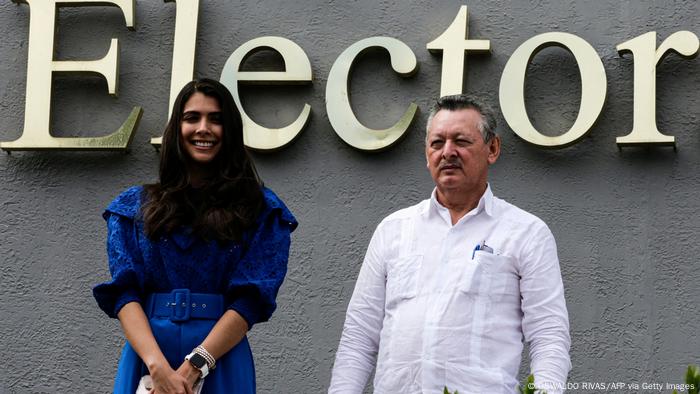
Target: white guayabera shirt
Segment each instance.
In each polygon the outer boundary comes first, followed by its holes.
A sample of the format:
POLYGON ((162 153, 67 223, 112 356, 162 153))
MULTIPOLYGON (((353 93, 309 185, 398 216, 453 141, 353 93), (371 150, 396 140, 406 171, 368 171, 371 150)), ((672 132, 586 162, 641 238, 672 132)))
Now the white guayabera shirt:
POLYGON ((461 393, 515 393, 524 337, 530 344, 531 371, 535 375, 536 385, 546 388, 549 394, 561 392, 571 366, 568 352, 570 345, 568 317, 555 242, 552 233, 540 219, 494 196, 488 186, 477 206, 453 226, 447 209, 439 204, 434 191, 430 199, 390 215, 379 224, 369 245, 348 309, 342 336, 336 357, 329 393, 362 393, 376 361, 374 393, 441 393, 444 386, 461 393), (480 244, 486 244, 494 253, 474 249, 480 244))

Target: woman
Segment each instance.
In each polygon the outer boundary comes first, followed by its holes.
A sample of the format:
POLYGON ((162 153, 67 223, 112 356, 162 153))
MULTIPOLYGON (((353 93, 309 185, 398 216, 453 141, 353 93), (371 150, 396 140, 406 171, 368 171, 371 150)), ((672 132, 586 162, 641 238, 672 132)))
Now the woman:
POLYGON ((114 392, 134 394, 142 376, 151 375, 155 394, 176 393, 191 393, 195 383, 205 375, 202 393, 255 393, 255 374, 251 351, 245 333, 256 323, 268 320, 276 306, 275 299, 286 272, 291 233, 298 223, 281 200, 271 191, 263 186, 244 147, 241 118, 229 91, 216 80, 203 79, 188 83, 179 94, 163 137, 160 162, 159 183, 129 188, 110 204, 103 215, 108 224, 107 248, 112 281, 94 287, 93 293, 100 307, 111 317, 118 317, 128 342, 124 347, 115 380, 114 392))

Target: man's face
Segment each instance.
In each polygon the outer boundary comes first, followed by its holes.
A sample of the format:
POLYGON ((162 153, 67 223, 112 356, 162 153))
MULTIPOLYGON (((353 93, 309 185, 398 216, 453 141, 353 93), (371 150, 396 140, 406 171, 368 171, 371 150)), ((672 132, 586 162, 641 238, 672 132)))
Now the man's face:
POLYGON ((426 146, 427 167, 439 191, 458 190, 467 192, 480 191, 486 184, 487 180, 488 166, 496 162, 500 152, 500 140, 497 136, 485 143, 479 129, 481 117, 478 111, 470 108, 452 111, 448 110, 441 110, 437 112, 430 123, 426 146))

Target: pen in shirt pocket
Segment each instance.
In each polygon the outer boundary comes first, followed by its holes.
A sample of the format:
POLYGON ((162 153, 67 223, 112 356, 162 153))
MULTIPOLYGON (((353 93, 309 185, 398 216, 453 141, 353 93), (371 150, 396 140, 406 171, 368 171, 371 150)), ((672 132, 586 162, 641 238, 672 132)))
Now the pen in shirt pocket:
POLYGON ((473 251, 472 257, 472 261, 474 259, 476 251, 481 251, 492 254, 494 253, 494 250, 490 247, 486 245, 485 240, 484 240, 479 244, 477 244, 473 251))

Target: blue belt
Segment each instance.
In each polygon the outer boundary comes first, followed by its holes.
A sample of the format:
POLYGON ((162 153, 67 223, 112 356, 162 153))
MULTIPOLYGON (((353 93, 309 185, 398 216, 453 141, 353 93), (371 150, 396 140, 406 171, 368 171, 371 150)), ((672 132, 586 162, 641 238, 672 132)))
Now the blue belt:
POLYGON ((147 297, 145 305, 145 313, 149 318, 156 317, 161 317, 168 318, 174 322, 180 322, 192 319, 210 319, 217 320, 224 314, 224 302, 222 294, 191 293, 189 289, 175 289, 168 293, 152 293, 147 297))

